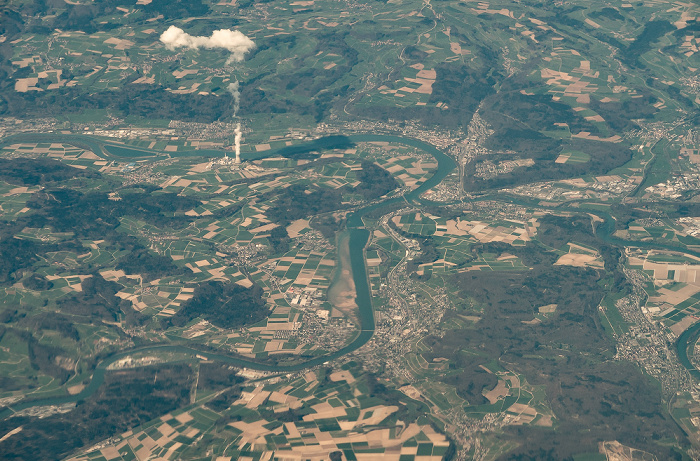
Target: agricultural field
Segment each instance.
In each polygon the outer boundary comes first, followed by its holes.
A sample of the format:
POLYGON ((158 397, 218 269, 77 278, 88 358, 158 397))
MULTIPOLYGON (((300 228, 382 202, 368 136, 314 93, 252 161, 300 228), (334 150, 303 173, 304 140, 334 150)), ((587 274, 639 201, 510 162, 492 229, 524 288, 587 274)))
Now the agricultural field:
POLYGON ((696 272, 700 270, 700 258, 679 252, 637 251, 630 254, 629 261, 630 266, 642 270, 649 278, 646 287, 649 297, 642 311, 663 322, 677 336, 698 320, 700 312, 699 296, 700 290, 700 284, 696 272))
POLYGON ((296 459, 313 459, 337 452, 348 459, 383 459, 440 460, 451 450, 449 441, 418 417, 422 404, 394 390, 387 395, 377 395, 377 387, 383 386, 374 376, 368 375, 351 362, 339 370, 323 369, 298 375, 290 379, 265 379, 255 384, 241 387, 230 404, 221 404, 223 394, 204 397, 201 402, 162 417, 118 436, 107 446, 71 460, 104 460, 141 458, 155 456, 165 459, 195 459, 205 453, 220 459, 268 459, 275 456, 296 459), (388 396, 393 401, 390 406, 383 403, 388 396), (194 441, 206 440, 206 446, 194 441))
MULTIPOLYGON (((358 327, 354 313, 335 307, 327 292, 337 276, 337 252, 334 240, 323 236, 307 219, 297 219, 288 224, 271 221, 269 204, 255 199, 275 194, 292 186, 342 191, 341 200, 356 204, 364 198, 352 190, 361 185, 362 161, 373 162, 410 190, 430 176, 436 162, 410 147, 380 143, 359 144, 355 149, 326 151, 315 161, 280 157, 262 158, 237 167, 224 159, 171 156, 177 151, 169 149, 157 156, 141 150, 143 157, 124 158, 113 155, 109 149, 117 144, 105 144, 99 155, 68 143, 21 143, 3 147, 4 159, 52 159, 95 176, 81 181, 84 192, 106 193, 110 203, 118 204, 156 189, 166 196, 186 197, 187 204, 170 213, 170 222, 155 222, 144 216, 119 216, 119 233, 136 237, 145 247, 144 264, 149 265, 154 254, 168 269, 151 273, 123 265, 127 252, 116 247, 110 239, 85 239, 72 232, 59 232, 49 226, 20 228, 14 238, 46 245, 65 245, 80 238, 78 247, 44 253, 35 274, 45 280, 42 290, 18 284, 3 290, 3 302, 45 310, 61 303, 64 297, 82 297, 83 281, 97 277, 113 287, 114 303, 127 302, 134 311, 127 316, 114 313, 113 320, 150 340, 193 341, 224 351, 259 360, 291 360, 296 356, 314 356, 340 347, 353 338, 358 327), (269 312, 266 318, 238 331, 220 327, 201 317, 190 318, 186 323, 158 331, 195 297, 196 284, 214 280, 247 287, 260 286, 269 312), (286 228, 271 241, 272 230, 286 228)), ((31 210, 25 204, 44 188, 6 183, 3 217, 13 220, 31 210)), ((77 357, 83 330, 68 342, 57 335, 44 337, 45 344, 59 347, 67 356, 77 357)), ((99 339, 95 352, 119 346, 110 327, 100 327, 90 336, 99 339)), ((28 359, 14 359, 17 347, 7 349, 10 374, 20 376, 27 373, 28 359)), ((47 376, 29 392, 61 391, 61 384, 47 376)), ((160 149, 155 140, 129 144, 142 149, 160 149)), ((13 391, 2 395, 13 398, 26 394, 13 391)))
POLYGON ((473 249, 474 245, 481 243, 503 242, 515 246, 522 246, 531 241, 536 234, 538 224, 536 218, 532 218, 526 222, 514 220, 498 219, 491 221, 469 220, 466 216, 448 219, 417 212, 398 215, 391 218, 391 224, 405 236, 411 238, 426 239, 424 245, 431 250, 423 249, 422 253, 412 257, 418 266, 417 275, 421 276, 426 275, 474 270, 513 270, 524 269, 522 262, 514 255, 509 254, 499 255, 484 253, 475 258, 473 249), (431 256, 425 256, 429 250, 431 256), (425 262, 425 258, 433 260, 425 262))
MULTIPOLYGON (((57 231, 49 225, 18 228, 14 238, 34 244, 57 247, 37 260, 34 285, 18 283, 2 290, 4 303, 49 313, 67 297, 81 299, 86 280, 100 280, 109 285, 115 304, 126 301, 134 312, 113 314, 118 325, 132 329, 144 338, 195 341, 211 347, 262 360, 278 355, 289 357, 318 354, 341 346, 352 338, 357 327, 353 316, 329 303, 328 290, 334 280, 337 267, 336 242, 323 236, 306 218, 280 225, 268 216, 271 206, 255 198, 277 194, 294 185, 322 190, 342 189, 351 201, 362 200, 351 190, 362 182, 356 176, 363 171, 356 153, 330 151, 319 166, 309 165, 308 174, 295 174, 310 161, 275 157, 257 160, 239 168, 215 159, 203 162, 191 157, 132 159, 98 156, 84 149, 60 142, 6 145, 3 158, 39 160, 49 158, 89 173, 89 179, 80 179, 83 193, 106 194, 106 204, 119 204, 156 189, 165 197, 186 197, 186 205, 176 207, 158 222, 137 214, 118 217, 119 238, 135 237, 143 247, 143 266, 124 265, 126 251, 115 246, 112 238, 88 239, 69 231, 57 231), (194 298, 197 284, 214 280, 247 287, 260 286, 269 312, 266 318, 239 331, 220 327, 199 316, 161 332, 159 325, 176 318, 180 309, 194 298), (285 229, 272 239, 275 229, 285 229), (151 265, 164 264, 162 271, 151 265)), ((433 164, 412 155, 410 149, 395 147, 406 154, 396 159, 384 145, 375 152, 371 146, 359 156, 388 166, 399 181, 416 183, 430 173, 433 164)), ((44 337, 45 344, 58 347, 69 357, 77 357, 82 337, 93 338, 98 346, 93 353, 120 345, 111 327, 99 326, 88 333, 77 330, 70 341, 59 334, 44 337)), ((25 205, 44 189, 37 185, 20 186, 4 183, 3 218, 14 220, 31 210, 25 205)), ((21 341, 5 350, 8 375, 28 375, 27 345, 21 341), (22 350, 26 358, 16 356, 22 350)), ((58 391, 62 384, 40 373, 41 379, 30 392, 58 391)), ((2 397, 16 397, 28 392, 11 391, 2 397)))
POLYGON ((700 133, 697 116, 700 103, 699 6, 689 1, 588 2, 428 1, 71 0, 59 1, 8 0, 0 11, 0 349, 0 454, 13 459, 420 460, 463 459, 695 459, 700 449, 698 334, 700 315, 700 133))

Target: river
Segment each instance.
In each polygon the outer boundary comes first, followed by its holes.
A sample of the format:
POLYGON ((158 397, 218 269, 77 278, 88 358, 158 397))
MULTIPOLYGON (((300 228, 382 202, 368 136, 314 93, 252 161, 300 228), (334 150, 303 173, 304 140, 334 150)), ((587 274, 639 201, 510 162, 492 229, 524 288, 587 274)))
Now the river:
MULTIPOLYGON (((126 356, 137 352, 160 351, 183 352, 251 369, 275 372, 293 372, 316 366, 340 357, 356 350, 368 342, 374 333, 374 313, 365 263, 364 250, 370 235, 364 227, 363 216, 368 213, 401 201, 420 201, 420 195, 440 183, 456 166, 454 160, 433 146, 419 140, 392 135, 374 134, 359 134, 346 136, 330 136, 295 146, 295 153, 324 148, 347 147, 348 140, 353 143, 368 142, 386 142, 411 146, 430 154, 438 161, 437 171, 425 182, 416 189, 400 197, 394 197, 359 209, 348 216, 347 224, 349 236, 350 262, 355 285, 360 324, 360 330, 352 342, 335 352, 293 365, 271 365, 228 355, 204 352, 181 345, 158 345, 135 349, 113 355, 98 364, 88 385, 77 395, 50 398, 21 402, 10 407, 16 412, 33 406, 54 405, 74 402, 91 396, 103 383, 106 370, 109 365, 126 356)), ((143 149, 127 147, 82 135, 29 134, 6 137, 1 144, 16 142, 61 142, 89 149, 101 156, 112 153, 120 157, 154 157, 158 152, 143 149)), ((644 248, 655 248, 680 251, 700 256, 700 252, 649 242, 631 242, 614 237, 615 220, 608 212, 580 207, 564 207, 556 207, 562 211, 586 212, 596 215, 604 221, 596 227, 596 234, 607 242, 624 246, 634 245, 644 248)), ((676 342, 677 353, 681 362, 696 379, 700 379, 700 371, 694 367, 688 357, 687 350, 700 338, 700 321, 683 333, 676 342)), ((194 151, 180 152, 177 155, 223 156, 223 151, 208 150, 203 152, 194 151)), ((247 155, 244 159, 271 157, 283 152, 283 148, 247 155)), ((512 198, 508 201, 531 206, 532 202, 512 198)), ((0 418, 6 418, 12 411, 8 408, 0 412, 0 418)), ((500 201, 506 197, 499 196, 500 201)))
MULTIPOLYGON (((404 195, 387 199, 359 209, 349 215, 347 221, 349 237, 350 261, 356 293, 360 324, 360 329, 353 341, 335 352, 292 365, 272 365, 222 354, 204 352, 181 345, 154 345, 118 353, 99 363, 94 372, 91 381, 79 394, 20 402, 0 412, 0 418, 5 418, 13 411, 18 411, 35 406, 64 404, 79 401, 92 395, 102 385, 107 367, 121 358, 138 352, 161 351, 183 352, 204 357, 208 359, 255 370, 286 373, 298 371, 316 366, 340 357, 356 350, 368 342, 374 333, 374 314, 363 252, 371 234, 364 227, 363 217, 368 213, 401 201, 420 201, 420 195, 440 183, 456 166, 454 160, 433 146, 419 140, 392 135, 374 134, 358 134, 346 136, 330 136, 295 146, 295 153, 324 148, 347 147, 348 140, 353 143, 368 142, 386 142, 414 147, 432 155, 438 161, 438 168, 433 175, 416 189, 404 195)), ((121 157, 135 157, 140 153, 145 157, 155 156, 158 152, 122 146, 87 136, 77 135, 30 134, 7 137, 2 143, 21 142, 62 142, 90 149, 99 155, 114 153, 121 157)), ((563 211, 585 212, 596 215, 604 221, 596 227, 596 235, 605 241, 618 245, 681 251, 700 256, 700 252, 649 242, 631 242, 614 237, 615 219, 609 213, 596 209, 563 206, 556 209, 563 211)), ((700 321, 682 333, 676 344, 677 352, 681 362, 695 379, 700 379, 700 371, 694 367, 688 357, 687 350, 700 338, 700 321)), ((223 156, 223 151, 208 150, 203 152, 194 151, 180 152, 177 155, 223 156)), ((248 155, 244 159, 271 157, 280 153, 284 148, 248 155)), ((532 202, 506 197, 499 195, 499 199, 531 206, 532 202)), ((482 197, 475 200, 485 200, 489 197, 482 197)))
MULTIPOLYGON (((0 412, 0 418, 5 418, 13 411, 20 411, 34 406, 57 405, 75 402, 85 399, 95 393, 102 384, 108 367, 117 360, 138 352, 182 352, 203 357, 209 360, 228 363, 240 367, 257 370, 283 373, 294 372, 313 367, 338 358, 356 350, 368 342, 373 335, 375 327, 370 287, 366 270, 364 250, 370 237, 370 232, 364 228, 363 216, 376 209, 389 206, 397 202, 419 200, 421 194, 440 183, 456 166, 454 160, 433 146, 419 140, 392 135, 368 134, 346 136, 332 136, 309 142, 307 147, 312 150, 320 145, 327 149, 338 147, 346 148, 348 140, 353 143, 368 142, 386 142, 414 147, 432 155, 438 162, 437 170, 432 176, 417 188, 401 197, 395 197, 358 209, 349 215, 347 221, 347 231, 349 235, 350 264, 355 285, 360 327, 358 334, 349 344, 334 352, 292 365, 273 365, 227 355, 201 351, 182 345, 155 345, 133 349, 115 354, 99 363, 93 373, 90 383, 78 394, 19 402, 0 412)), ((99 140, 79 135, 32 134, 24 136, 14 136, 5 142, 61 142, 69 144, 80 144, 87 147, 100 150, 100 154, 105 155, 103 149, 110 151, 115 147, 99 140)), ((223 155, 223 152, 207 151, 203 156, 223 155)), ((280 149, 265 152, 266 157, 277 155, 280 149)), ((295 146, 301 152, 305 144, 295 146)), ((145 151, 140 151, 149 156, 156 155, 145 151)), ((139 151, 129 147, 128 151, 139 151)))

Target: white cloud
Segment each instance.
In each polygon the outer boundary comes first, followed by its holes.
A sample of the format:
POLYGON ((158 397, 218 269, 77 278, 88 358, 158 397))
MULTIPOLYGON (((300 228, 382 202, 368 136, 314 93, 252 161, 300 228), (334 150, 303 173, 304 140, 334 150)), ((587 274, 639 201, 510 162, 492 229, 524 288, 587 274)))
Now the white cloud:
POLYGON ((219 48, 225 49, 231 52, 231 60, 236 61, 242 61, 246 53, 255 47, 255 43, 249 38, 238 30, 221 29, 213 31, 211 37, 199 36, 192 36, 176 26, 170 26, 166 31, 161 34, 160 41, 166 45, 171 50, 182 47, 193 49, 206 48, 208 49, 219 48))

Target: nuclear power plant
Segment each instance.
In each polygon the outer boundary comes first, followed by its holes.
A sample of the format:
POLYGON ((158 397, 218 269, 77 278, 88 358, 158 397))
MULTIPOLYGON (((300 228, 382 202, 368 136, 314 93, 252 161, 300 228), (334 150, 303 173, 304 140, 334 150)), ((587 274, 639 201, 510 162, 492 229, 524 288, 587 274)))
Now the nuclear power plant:
POLYGON ((220 158, 211 160, 208 166, 208 169, 212 169, 216 166, 233 166, 242 167, 242 163, 240 151, 241 147, 240 146, 242 138, 242 130, 241 123, 239 122, 235 124, 234 132, 235 136, 234 141, 234 157, 232 158, 228 156, 228 151, 224 151, 224 156, 220 158))
MULTIPOLYGON (((213 31, 211 36, 192 36, 176 26, 171 26, 160 35, 160 40, 170 51, 178 48, 197 49, 210 49, 219 48, 228 50, 231 54, 226 64, 243 61, 245 54, 255 47, 255 43, 248 37, 236 30, 223 29, 213 31)), ((224 157, 218 160, 213 160, 209 165, 210 169, 215 165, 241 165, 240 146, 242 137, 241 124, 237 122, 234 132, 234 140, 235 156, 232 162, 225 151, 224 157)), ((236 118, 240 105, 240 82, 236 80, 228 85, 227 90, 233 97, 233 118, 236 118)))
POLYGON ((236 164, 240 164, 241 163, 240 152, 240 144, 242 136, 241 131, 241 126, 238 122, 235 131, 235 159, 234 163, 236 164))

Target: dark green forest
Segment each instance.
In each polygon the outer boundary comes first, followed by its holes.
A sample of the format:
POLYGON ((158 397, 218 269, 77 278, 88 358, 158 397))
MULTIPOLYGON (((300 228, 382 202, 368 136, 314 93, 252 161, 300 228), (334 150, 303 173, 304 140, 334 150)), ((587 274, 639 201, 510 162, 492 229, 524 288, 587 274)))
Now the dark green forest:
POLYGON ((0 433, 6 433, 21 425, 23 430, 3 443, 2 458, 6 460, 44 460, 49 461, 63 459, 74 451, 154 419, 189 403, 190 389, 195 379, 190 365, 177 364, 138 368, 107 373, 103 384, 95 395, 84 401, 79 401, 75 409, 67 413, 54 415, 42 419, 25 416, 0 420, 0 433))
POLYGON ((13 184, 21 186, 29 186, 44 185, 76 178, 96 178, 101 175, 91 170, 74 168, 54 159, 42 159, 18 158, 14 159, 0 158, 0 180, 13 184))
POLYGON ((192 298, 183 304, 180 309, 174 316, 162 320, 162 324, 166 328, 170 326, 181 327, 197 317, 201 317, 220 328, 235 328, 256 323, 266 318, 270 313, 263 296, 263 289, 256 285, 246 288, 234 283, 227 283, 219 281, 202 282, 196 287, 192 298))
POLYGON ((599 320, 598 304, 611 287, 623 293, 627 286, 618 263, 621 254, 618 249, 597 239, 589 216, 562 217, 549 215, 544 217, 538 233, 543 244, 532 243, 520 248, 501 243, 475 244, 474 251, 498 255, 506 253, 518 256, 530 269, 525 271, 499 272, 475 271, 455 275, 452 283, 460 289, 458 296, 472 304, 482 318, 476 326, 449 331, 442 337, 430 336, 422 342, 432 349, 422 355, 429 361, 435 357, 449 357, 456 365, 440 379, 457 387, 457 392, 477 411, 485 402, 482 393, 495 387, 494 377, 485 373, 480 367, 496 356, 501 365, 524 375, 530 384, 545 386, 547 398, 559 421, 557 431, 543 431, 534 427, 510 427, 502 438, 516 437, 524 442, 504 459, 569 459, 577 453, 597 451, 597 441, 611 439, 652 452, 661 459, 673 459, 677 452, 654 441, 664 438, 686 440, 665 410, 660 389, 632 363, 610 361, 615 352, 615 341, 606 333, 599 320), (571 241, 578 242, 597 248, 605 262, 605 270, 552 265, 559 257, 549 247, 558 248, 571 241), (555 315, 534 324, 530 323, 540 305, 558 305, 555 315), (653 440, 645 436, 651 432, 657 435, 653 440))
POLYGON ((266 215, 274 222, 285 227, 295 220, 309 217, 318 214, 342 209, 341 194, 338 190, 327 188, 323 188, 299 185, 295 184, 285 189, 278 194, 271 208, 266 211, 266 215))
POLYGON ((361 163, 362 168, 358 176, 360 183, 354 190, 359 193, 367 200, 375 199, 385 195, 399 186, 394 177, 384 169, 375 163, 364 159, 361 163))

